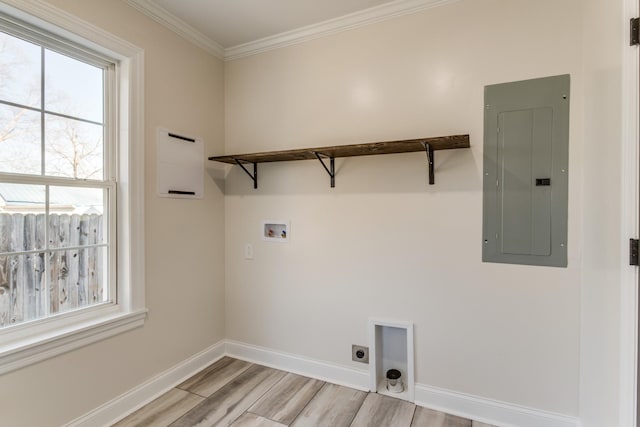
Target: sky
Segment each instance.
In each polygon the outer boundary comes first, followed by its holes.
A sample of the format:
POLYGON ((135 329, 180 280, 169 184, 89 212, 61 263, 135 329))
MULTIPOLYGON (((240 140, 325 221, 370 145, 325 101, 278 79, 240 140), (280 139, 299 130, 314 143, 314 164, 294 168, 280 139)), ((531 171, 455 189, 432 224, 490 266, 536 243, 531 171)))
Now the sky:
MULTIPOLYGON (((44 49, 44 89, 45 110, 94 122, 90 123, 49 114, 45 114, 45 173, 50 175, 96 179, 103 179, 103 70, 50 50, 44 49)), ((0 172, 40 174, 42 166, 41 153, 41 113, 2 103, 7 102, 40 109, 42 100, 42 49, 34 44, 0 32, 0 172)))

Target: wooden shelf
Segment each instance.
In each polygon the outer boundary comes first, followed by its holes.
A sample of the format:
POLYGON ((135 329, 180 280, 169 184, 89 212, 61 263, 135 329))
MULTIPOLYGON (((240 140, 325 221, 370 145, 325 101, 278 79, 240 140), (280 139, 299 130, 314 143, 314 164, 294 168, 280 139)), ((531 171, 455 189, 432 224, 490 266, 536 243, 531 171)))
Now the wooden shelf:
POLYGON ((434 183, 433 159, 433 152, 438 150, 470 148, 469 135, 454 135, 448 136, 416 139, 335 146, 253 153, 209 157, 209 160, 238 165, 254 180, 254 188, 257 188, 257 163, 307 160, 316 159, 320 161, 331 178, 333 188, 335 184, 335 175, 334 158, 414 152, 422 151, 428 153, 430 185, 434 183), (245 164, 253 164, 253 174, 246 168, 245 164), (331 165, 327 166, 323 159, 328 159, 331 165))

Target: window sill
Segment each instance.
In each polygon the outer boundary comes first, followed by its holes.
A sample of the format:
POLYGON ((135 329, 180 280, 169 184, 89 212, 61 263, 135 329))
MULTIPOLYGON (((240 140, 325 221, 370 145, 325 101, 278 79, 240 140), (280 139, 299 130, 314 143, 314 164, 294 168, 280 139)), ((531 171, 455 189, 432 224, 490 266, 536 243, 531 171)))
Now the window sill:
POLYGON ((0 375, 82 347, 127 331, 143 326, 147 312, 147 308, 126 313, 118 312, 110 314, 51 331, 16 339, 7 344, 0 346, 0 375))

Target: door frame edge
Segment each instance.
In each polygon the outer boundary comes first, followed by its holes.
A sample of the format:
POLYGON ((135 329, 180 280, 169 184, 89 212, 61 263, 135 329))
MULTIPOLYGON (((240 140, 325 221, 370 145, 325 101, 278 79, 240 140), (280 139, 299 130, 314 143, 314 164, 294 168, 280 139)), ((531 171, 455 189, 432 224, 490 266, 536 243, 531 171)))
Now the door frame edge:
POLYGON ((623 24, 621 28, 625 32, 622 55, 622 131, 621 188, 622 192, 621 221, 621 242, 622 250, 620 278, 620 330, 619 401, 619 426, 636 427, 637 419, 638 357, 638 268, 628 265, 629 238, 638 238, 639 229, 640 179, 639 171, 640 165, 640 153, 638 148, 640 112, 640 82, 639 47, 630 48, 629 23, 630 19, 639 15, 640 5, 638 0, 623 0, 623 24))

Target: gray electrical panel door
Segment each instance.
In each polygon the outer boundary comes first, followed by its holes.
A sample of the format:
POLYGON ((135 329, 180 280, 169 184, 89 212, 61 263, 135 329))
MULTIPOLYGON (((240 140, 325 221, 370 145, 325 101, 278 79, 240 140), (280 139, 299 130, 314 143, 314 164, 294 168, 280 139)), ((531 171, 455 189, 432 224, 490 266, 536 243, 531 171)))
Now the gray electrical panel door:
POLYGON ((567 267, 568 156, 570 83, 570 75, 563 75, 537 79, 485 86, 483 210, 483 261, 504 263, 567 267))

